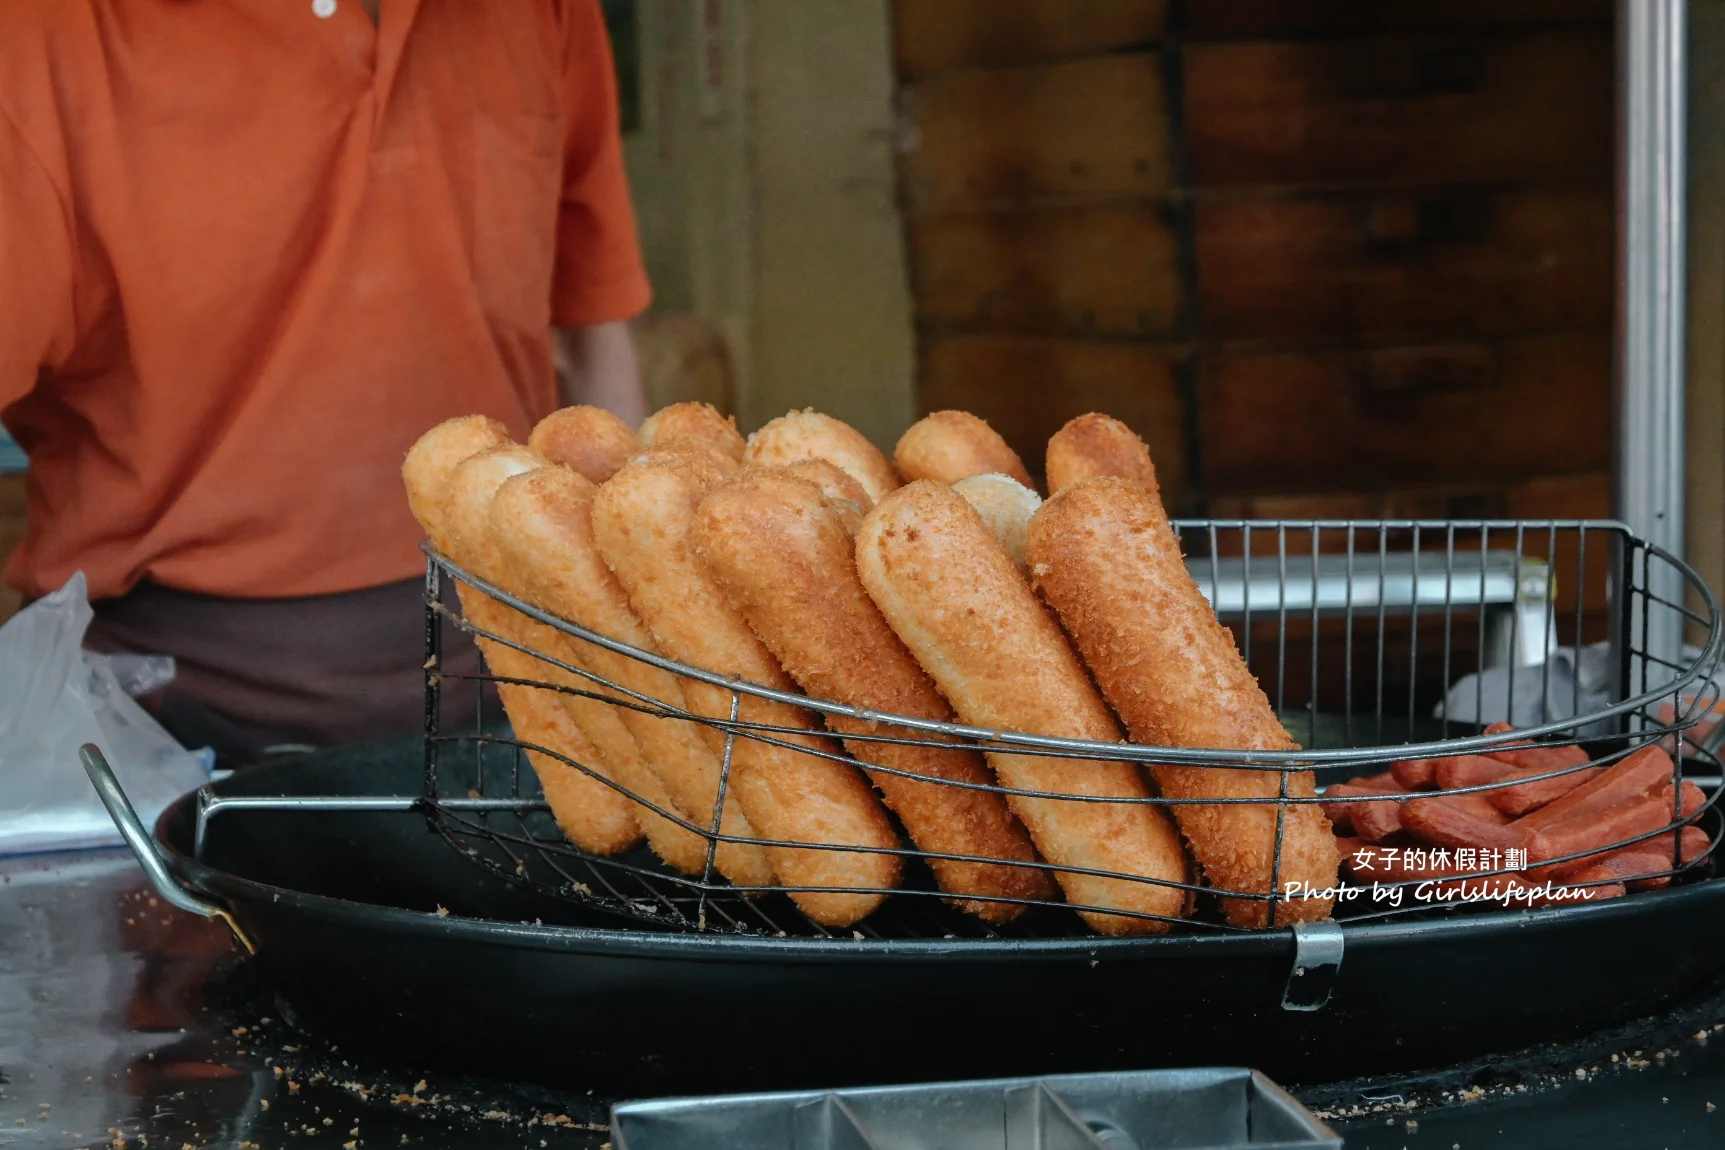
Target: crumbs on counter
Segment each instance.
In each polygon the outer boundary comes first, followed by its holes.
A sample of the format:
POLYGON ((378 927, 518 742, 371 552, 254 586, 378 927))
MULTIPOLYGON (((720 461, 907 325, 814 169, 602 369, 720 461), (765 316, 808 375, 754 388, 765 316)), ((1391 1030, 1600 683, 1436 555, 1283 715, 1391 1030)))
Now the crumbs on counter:
MULTIPOLYGON (((286 1083, 285 1095, 303 1095, 302 1085, 336 1089, 363 1102, 379 1102, 438 1121, 453 1120, 465 1124, 496 1124, 528 1129, 548 1127, 601 1134, 609 1130, 608 1122, 581 1118, 601 1118, 600 1114, 564 1113, 556 1091, 540 1096, 507 1093, 500 1096, 479 1083, 459 1085, 456 1090, 433 1090, 426 1077, 415 1077, 411 1086, 380 1067, 376 1079, 358 1080, 353 1074, 366 1064, 340 1058, 337 1044, 324 1045, 315 1035, 291 1030, 277 1031, 271 1038, 294 1038, 296 1043, 278 1045, 266 1040, 261 1019, 232 1027, 234 1034, 247 1033, 255 1044, 274 1051, 265 1064, 276 1081, 286 1083)), ((310 1124, 286 1130, 290 1136, 312 1138, 338 1129, 333 1118, 323 1116, 325 1107, 315 1106, 310 1124)), ((347 1134, 357 1144, 360 1140, 357 1124, 347 1134)), ((570 1109, 592 1103, 571 1101, 570 1109)))
MULTIPOLYGON (((1563 1070, 1553 1069, 1522 1072, 1521 1081, 1496 1083, 1443 1090, 1407 1088, 1405 1093, 1378 1095, 1359 1094, 1359 1102, 1312 1109, 1313 1113, 1322 1120, 1342 1121, 1398 1112, 1423 1110, 1454 1105, 1467 1105, 1484 1101, 1558 1089, 1567 1083, 1591 1081, 1607 1074, 1621 1074, 1663 1064, 1681 1055, 1684 1041, 1704 1045, 1713 1034, 1725 1029, 1725 1021, 1700 1030, 1666 1047, 1649 1052, 1644 1048, 1611 1053, 1608 1058, 1563 1070)), ((1417 1131, 1417 1122, 1409 1120, 1409 1134, 1417 1131)), ((1708 1102, 1707 1111, 1713 1113, 1714 1105, 1708 1102)), ((1385 1121, 1394 1124, 1392 1116, 1385 1121)))

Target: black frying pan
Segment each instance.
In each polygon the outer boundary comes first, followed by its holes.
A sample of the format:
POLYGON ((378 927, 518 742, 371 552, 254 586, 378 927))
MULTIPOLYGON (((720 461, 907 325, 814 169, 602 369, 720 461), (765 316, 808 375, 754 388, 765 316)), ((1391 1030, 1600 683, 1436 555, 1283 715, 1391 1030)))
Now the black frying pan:
MULTIPOLYGON (((1283 1008, 1296 950, 1292 931, 1128 939, 775 939, 652 932, 503 882, 462 857, 415 812, 233 812, 211 821, 202 862, 190 858, 196 802, 188 795, 164 812, 152 843, 140 826, 130 838, 148 869, 185 905, 229 912, 299 1018, 317 1029, 415 1060, 633 1093, 816 1086, 1186 1065, 1251 1065, 1286 1083, 1308 1084, 1426 1069, 1584 1034, 1658 1013, 1713 987, 1725 966, 1725 880, 1700 881, 1599 904, 1345 925, 1343 955, 1327 1005, 1310 1012, 1283 1008)), ((419 747, 415 744, 325 754, 255 769, 216 785, 223 795, 419 793, 419 747)), ((91 771, 123 825, 123 795, 91 771)))

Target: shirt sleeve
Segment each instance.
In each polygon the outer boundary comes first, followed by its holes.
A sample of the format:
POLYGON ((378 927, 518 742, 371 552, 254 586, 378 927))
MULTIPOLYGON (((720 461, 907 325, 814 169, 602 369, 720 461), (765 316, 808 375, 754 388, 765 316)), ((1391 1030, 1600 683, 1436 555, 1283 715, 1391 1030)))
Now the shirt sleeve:
POLYGON ((0 413, 35 387, 41 369, 53 366, 70 354, 75 332, 73 297, 73 249, 66 203, 39 158, 4 112, 0 112, 0 403, 0 413))
POLYGON ((553 322, 560 326, 589 326, 630 318, 645 310, 652 296, 643 265, 622 157, 616 84, 609 42, 597 0, 572 0, 567 13, 564 59, 564 112, 567 125, 552 304, 553 322))

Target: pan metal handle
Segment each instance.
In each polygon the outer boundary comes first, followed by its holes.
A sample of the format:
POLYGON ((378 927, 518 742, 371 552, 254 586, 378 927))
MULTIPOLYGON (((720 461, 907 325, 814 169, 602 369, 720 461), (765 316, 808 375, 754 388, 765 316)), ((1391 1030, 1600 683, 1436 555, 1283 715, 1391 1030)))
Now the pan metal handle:
POLYGON ((1295 950, 1294 964, 1285 988, 1282 1003, 1282 1009, 1299 1012, 1314 1012, 1320 1010, 1328 1003, 1338 978, 1345 947, 1345 937, 1342 927, 1333 921, 1295 923, 1292 928, 1295 950))
POLYGON ((208 919, 221 919, 249 954, 256 954, 256 949, 229 912, 189 892, 175 880, 100 749, 95 744, 84 744, 80 750, 80 759, 105 808, 159 895, 172 906, 208 919))

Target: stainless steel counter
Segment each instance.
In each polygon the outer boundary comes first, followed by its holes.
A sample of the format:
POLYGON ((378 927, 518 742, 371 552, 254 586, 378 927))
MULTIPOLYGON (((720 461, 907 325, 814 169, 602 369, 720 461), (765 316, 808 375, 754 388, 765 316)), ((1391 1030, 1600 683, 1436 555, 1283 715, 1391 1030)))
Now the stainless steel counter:
POLYGON ((0 1147, 223 1148, 331 1147, 599 1147, 605 1143, 606 1106, 578 1091, 568 1095, 424 1073, 407 1065, 387 1066, 298 1032, 235 949, 225 928, 169 908, 152 895, 130 854, 113 852, 0 860, 0 1147))

